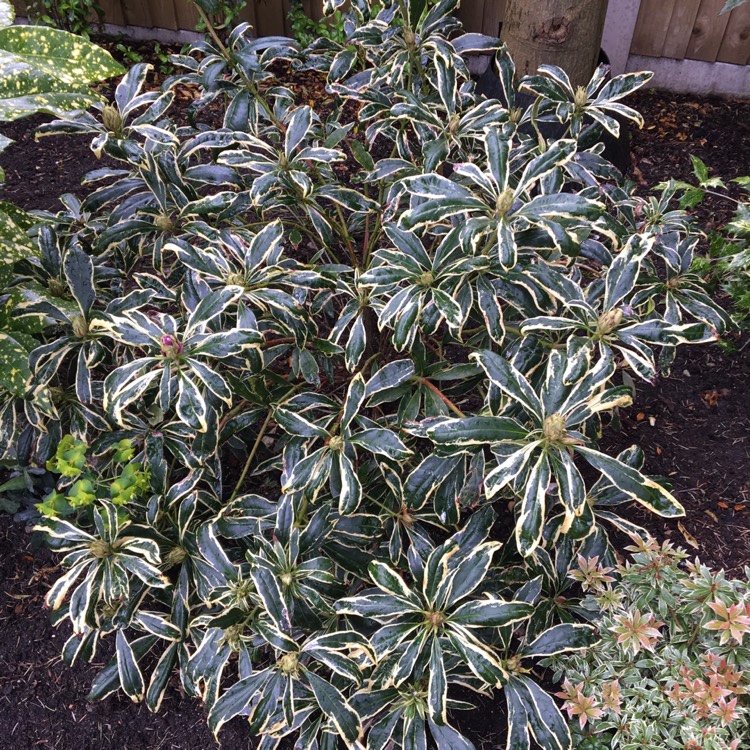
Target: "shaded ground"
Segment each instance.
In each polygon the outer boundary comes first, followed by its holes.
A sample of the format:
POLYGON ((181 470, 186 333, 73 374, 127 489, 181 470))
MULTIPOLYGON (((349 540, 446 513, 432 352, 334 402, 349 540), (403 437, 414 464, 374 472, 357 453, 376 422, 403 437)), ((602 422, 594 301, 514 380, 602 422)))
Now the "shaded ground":
MULTIPOLYGON (((724 337, 736 350, 728 354, 718 346, 682 347, 670 375, 653 386, 638 383, 635 404, 623 418, 622 432, 605 434, 604 447, 623 448, 635 442, 646 452, 646 472, 668 477, 679 500, 686 506, 687 516, 680 522, 663 522, 634 506, 630 518, 700 556, 706 563, 741 577, 744 565, 750 565, 750 401, 747 384, 750 377, 750 338, 734 332, 724 337)), ((630 177, 638 181, 644 194, 653 186, 670 178, 693 182, 690 154, 700 157, 709 167, 712 175, 722 177, 734 197, 740 197, 741 190, 729 180, 750 173, 750 101, 712 97, 700 98, 644 90, 631 98, 629 104, 644 114, 645 128, 632 133, 633 168, 630 177)), ((693 211, 701 229, 720 229, 730 219, 734 209, 731 202, 710 196, 693 211)))
POLYGON ((734 577, 743 577, 743 566, 750 565, 750 404, 747 387, 750 376, 750 345, 747 337, 737 340, 743 351, 727 356, 717 347, 695 347, 679 354, 671 376, 652 386, 638 384, 635 404, 622 418, 622 431, 606 433, 603 443, 610 451, 638 443, 646 453, 646 472, 669 477, 675 495, 686 508, 686 517, 680 521, 663 521, 634 505, 628 512, 629 518, 647 528, 659 538, 669 538, 713 567, 723 568, 734 577))
MULTIPOLYGON (((182 698, 176 685, 169 690, 161 714, 155 715, 119 696, 91 705, 85 699, 95 669, 84 667, 68 668, 59 661, 59 652, 67 634, 53 630, 43 606, 43 595, 57 575, 50 552, 32 547, 32 537, 19 525, 0 515, 0 748, 76 750, 201 750, 215 747, 199 702, 182 698)), ((688 512, 680 530, 676 523, 661 523, 634 508, 628 511, 634 520, 683 545, 693 541, 705 562, 737 575, 750 560, 750 408, 746 384, 750 375, 750 343, 733 335, 736 352, 728 355, 717 347, 683 348, 671 376, 650 387, 639 385, 635 406, 623 417, 623 431, 606 435, 605 447, 618 448, 638 442, 647 455, 646 472, 667 475, 688 512)), ((667 178, 690 179, 690 152, 699 156, 725 181, 750 171, 750 102, 694 98, 647 92, 634 98, 633 105, 645 113, 646 128, 633 134, 634 176, 644 190, 667 178)), ((66 136, 34 142, 33 129, 42 118, 2 126, 1 131, 17 142, 0 157, 8 182, 0 191, 0 200, 12 200, 25 209, 57 209, 57 196, 66 191, 84 197, 80 182, 83 173, 102 165, 89 150, 88 139, 66 136)), ((498 705, 489 702, 461 721, 480 750, 501 747, 503 715, 498 705)), ((703 226, 714 228, 726 223, 732 207, 713 199, 696 212, 703 226)), ((251 747, 240 722, 233 722, 222 731, 223 747, 232 750, 251 747)))

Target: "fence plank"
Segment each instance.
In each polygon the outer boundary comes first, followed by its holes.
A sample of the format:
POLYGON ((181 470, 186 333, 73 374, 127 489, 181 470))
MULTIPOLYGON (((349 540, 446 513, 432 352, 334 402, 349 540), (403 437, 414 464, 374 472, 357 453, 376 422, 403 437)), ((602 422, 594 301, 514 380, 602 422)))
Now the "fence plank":
MULTIPOLYGON (((467 32, 482 32, 483 28, 483 22, 485 11, 485 0, 466 0, 461 5, 456 15, 461 20, 467 32)), ((487 0, 491 3, 497 0, 487 0)))
POLYGON ((257 30, 258 36, 262 36, 285 35, 285 19, 283 7, 278 0, 256 0, 256 6, 257 30))
MULTIPOLYGON (((718 15, 726 0, 642 0, 629 53, 638 55, 719 62, 741 65, 750 64, 750 3, 737 8, 729 14, 718 15)), ((198 22, 198 14, 190 0, 98 0, 105 12, 105 21, 111 24, 193 30, 198 22)), ((241 18, 250 22, 258 36, 291 34, 287 17, 291 0, 248 0, 241 18)), ((457 14, 467 30, 498 36, 504 14, 506 0, 465 0, 457 14)), ((305 10, 316 20, 322 17, 322 0, 303 0, 305 10)), ((20 15, 27 15, 28 0, 11 0, 20 15)))
POLYGON ((177 15, 172 0, 157 0, 157 2, 151 2, 149 8, 153 25, 159 28, 172 29, 177 29, 177 15))
POLYGON ((290 0, 282 0, 282 7, 284 30, 284 35, 291 37, 292 33, 291 25, 288 19, 289 12, 291 8, 290 0))
POLYGON ((720 49, 725 31, 729 21, 729 14, 719 15, 726 0, 702 0, 701 7, 697 17, 692 36, 686 52, 686 58, 711 62, 715 62, 720 49))
POLYGON ((670 22, 675 5, 675 0, 644 0, 641 5, 631 47, 631 54, 636 54, 654 57, 661 57, 665 42, 670 22))
POLYGON ((724 36, 717 58, 719 62, 731 63, 741 65, 747 64, 750 60, 750 3, 737 8, 731 12, 724 36))
POLYGON ((120 0, 100 0, 100 4, 104 11, 104 18, 105 22, 120 25, 124 25, 126 21, 123 12, 122 5, 120 0))
POLYGON ((497 37, 500 35, 500 28, 505 10, 506 0, 485 0, 482 33, 490 36, 497 37))
POLYGON ((240 17, 251 25, 253 29, 253 35, 258 37, 257 24, 257 20, 255 8, 255 4, 253 0, 249 0, 241 12, 240 17))
POLYGON ((174 7, 178 25, 180 29, 187 30, 194 30, 199 20, 199 16, 197 11, 191 0, 174 0, 174 7))
POLYGON ((149 0, 121 0, 125 21, 127 25, 140 26, 149 28, 154 26, 149 9, 149 0))
POLYGON ((323 0, 310 0, 310 7, 311 16, 314 20, 319 21, 324 17, 323 8, 323 0))
POLYGON ((677 59, 684 59, 689 45, 702 0, 681 0, 675 4, 670 21, 661 56, 677 59))

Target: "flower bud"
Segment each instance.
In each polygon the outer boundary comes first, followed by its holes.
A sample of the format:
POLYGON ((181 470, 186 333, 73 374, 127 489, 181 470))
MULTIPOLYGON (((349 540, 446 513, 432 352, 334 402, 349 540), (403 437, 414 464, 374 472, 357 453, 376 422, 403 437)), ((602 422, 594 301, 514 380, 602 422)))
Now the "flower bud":
POLYGON ((339 451, 343 450, 344 445, 344 441, 342 437, 338 435, 334 435, 329 439, 328 447, 333 451, 339 451))
POLYGON ((419 276, 418 283, 419 285, 425 287, 431 287, 435 280, 434 276, 431 272, 427 271, 419 276))
POLYGON ((499 218, 505 216, 512 208, 514 201, 514 192, 512 188, 506 188, 500 196, 498 196, 496 203, 496 214, 499 218))
POLYGON ((160 214, 155 217, 154 222, 158 229, 165 231, 170 231, 174 228, 174 224, 170 216, 165 214, 160 214))
POLYGON ((78 338, 84 338, 87 334, 89 330, 88 324, 85 318, 80 315, 74 315, 71 319, 71 323, 74 335, 78 338))
POLYGON ((106 129, 112 134, 118 137, 121 137, 123 133, 123 119, 118 109, 112 105, 107 105, 103 108, 102 115, 102 121, 106 129))
POLYGON ((93 556, 98 559, 103 559, 109 556, 112 552, 110 544, 102 539, 98 539, 90 544, 89 549, 93 556))
POLYGON ((180 565, 188 558, 188 552, 183 546, 176 546, 169 550, 164 559, 165 564, 169 567, 180 565))
POLYGON ((58 298, 62 298, 68 295, 68 286, 63 280, 56 278, 51 278, 47 284, 47 288, 51 296, 58 298))
POLYGON ((292 652, 293 653, 285 653, 278 662, 279 666, 281 672, 287 675, 296 674, 298 671, 298 658, 297 654, 292 652))
POLYGON ((586 90, 583 86, 578 86, 575 92, 574 97, 574 103, 576 111, 580 113, 585 107, 587 103, 588 99, 588 95, 586 90))
POLYGON ((239 286, 244 287, 246 282, 245 275, 240 272, 234 272, 236 273, 231 273, 226 277, 226 281, 228 285, 239 286))
POLYGON ((244 624, 240 623, 226 628, 222 642, 225 644, 234 652, 238 652, 242 645, 242 639, 244 628, 244 624))
POLYGON ((161 354, 168 359, 175 360, 179 358, 183 351, 183 344, 177 340, 177 338, 169 334, 162 335, 161 344, 161 354))
POLYGON ((563 441, 567 435, 567 429, 565 417, 561 414, 555 413, 545 419, 543 428, 546 439, 552 443, 558 443, 563 441))
POLYGON ((431 629, 436 631, 439 630, 445 621, 445 615, 441 612, 429 612, 426 616, 427 622, 431 628, 431 629))
POLYGON ((612 309, 600 315, 598 322, 597 330, 600 335, 608 335, 618 327, 622 321, 624 316, 623 311, 619 309, 612 309))

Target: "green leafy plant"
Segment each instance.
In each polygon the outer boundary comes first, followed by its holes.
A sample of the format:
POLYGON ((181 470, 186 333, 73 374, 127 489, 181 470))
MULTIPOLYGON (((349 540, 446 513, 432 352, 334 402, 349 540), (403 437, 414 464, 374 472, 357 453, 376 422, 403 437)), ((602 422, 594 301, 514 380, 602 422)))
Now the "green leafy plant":
POLYGON ((582 729, 576 724, 571 727, 571 735, 573 743, 573 747, 577 750, 610 750, 611 747, 612 735, 605 732, 597 734, 590 731, 590 727, 582 729))
POLYGON ((7 462, 1 465, 5 479, 0 485, 0 512, 14 514, 14 520, 29 520, 39 516, 34 506, 53 489, 54 483, 50 474, 41 468, 7 462))
POLYGON ((195 0, 195 4, 199 10, 200 18, 196 26, 196 31, 207 32, 213 32, 217 30, 232 29, 236 24, 241 12, 247 4, 246 0, 195 0))
POLYGON ((296 0, 291 5, 287 17, 290 24, 294 38, 302 47, 307 47, 319 39, 327 39, 337 43, 342 43, 347 39, 344 27, 345 19, 344 14, 339 10, 320 20, 315 20, 306 13, 302 2, 296 0))
POLYGON ((96 0, 32 0, 27 6, 30 18, 36 23, 54 27, 88 39, 92 28, 92 20, 95 15, 101 25, 104 19, 104 10, 96 0))
MULTIPOLYGON (((74 35, 62 31, 14 26, 15 14, 13 7, 7 0, 0 0, 0 50, 2 54, 0 65, 0 121, 8 121, 40 112, 58 115, 70 109, 84 109, 99 98, 87 85, 124 72, 107 52, 74 35)), ((0 152, 13 141, 0 135, 0 152)), ((23 240, 13 236, 12 244, 9 237, 6 245, 24 245, 23 240)), ((5 177, 0 169, 0 183, 5 177)), ((0 222, 5 225, 6 213, 0 222)))
POLYGON ((131 46, 124 42, 118 42, 115 47, 123 60, 129 65, 142 62, 143 58, 139 52, 131 46))
MULTIPOLYGON (((308 748, 424 749, 429 735, 440 750, 474 747, 453 725, 467 693, 502 694, 507 704, 509 748, 557 750, 572 745, 567 721, 534 676, 540 658, 586 648, 597 639, 565 576, 576 555, 612 560, 603 522, 633 529, 613 508, 635 501, 669 518, 683 512, 665 484, 642 473, 643 455, 635 448, 610 457, 596 446, 610 414, 632 400, 619 375, 653 380, 679 345, 715 340, 729 319, 715 303, 691 304, 693 285, 668 298, 661 279, 696 242, 688 217, 674 205, 675 186, 643 201, 602 156, 596 134, 615 125, 608 113, 639 117, 619 101, 650 77, 636 72, 607 81, 601 68, 581 94, 556 67, 516 81, 513 64, 497 41, 460 33, 454 3, 373 5, 358 0, 350 5, 343 41, 321 40, 304 52, 289 38, 254 39, 246 23, 197 43, 158 92, 145 90, 148 66, 136 63, 118 84, 112 101, 41 126, 40 135, 79 134, 116 163, 87 175, 94 188, 83 202, 65 195, 61 211, 41 214, 25 233, 29 256, 17 259, 9 282, 14 320, 37 325, 23 388, 7 396, 2 444, 25 444, 33 461, 62 472, 58 494, 49 498, 40 527, 67 556, 49 599, 56 623, 68 619, 75 632, 63 650, 68 663, 95 658, 100 641, 113 634, 116 655, 93 682, 92 699, 122 691, 156 711, 175 671, 186 693, 204 699, 213 731, 241 715, 266 749, 289 735, 308 748), (324 72, 335 110, 323 116, 273 74, 280 60, 324 72), (489 51, 506 90, 504 102, 477 96, 461 52, 489 51), (198 90, 186 120, 170 117, 178 84, 198 90), (542 118, 558 120, 564 133, 549 142, 539 131, 542 118), (529 107, 516 107, 519 86, 534 96, 529 107)), ((208 24, 212 3, 199 4, 208 24)))
MULTIPOLYGON (((84 442, 68 434, 58 443, 54 458, 47 461, 47 469, 62 476, 62 480, 58 487, 36 506, 42 515, 51 518, 75 514, 77 510, 94 506, 98 500, 109 502, 118 508, 122 508, 142 497, 148 490, 148 475, 140 462, 132 460, 135 450, 131 440, 124 438, 117 443, 109 446, 104 455, 93 457, 84 442)), ((123 509, 121 516, 128 512, 123 509)))
MULTIPOLYGON (((99 98, 87 84, 124 72, 107 52, 76 36, 60 30, 13 26, 14 15, 10 3, 0 2, 0 48, 3 52, 0 70, 0 120, 13 120, 39 112, 58 115, 69 110, 83 110, 99 98)), ((13 287, 13 265, 22 258, 36 258, 39 249, 28 233, 38 220, 11 204, 3 202, 0 206, 0 287, 4 291, 0 298, 0 420, 3 435, 28 435, 17 419, 25 411, 26 430, 39 424, 37 406, 44 411, 49 403, 49 393, 37 393, 36 405, 25 399, 30 389, 29 353, 40 343, 34 336, 44 329, 43 315, 33 315, 19 319, 15 310, 22 300, 22 293, 13 287)), ((15 439, 5 452, 22 466, 26 466, 32 445, 25 439, 15 439)), ((6 138, 0 138, 0 151, 12 142, 6 138)), ((53 430, 50 442, 52 446, 59 435, 53 430)))
POLYGON ((122 69, 106 51, 81 38, 58 29, 23 26, 7 26, 0 29, 0 49, 3 53, 1 73, 0 100, 0 120, 8 121, 39 112, 59 115, 65 111, 85 109, 101 97, 88 88, 88 84, 122 73, 122 69))
POLYGON ((174 73, 175 69, 171 62, 171 54, 169 50, 163 47, 160 43, 155 43, 153 47, 153 54, 159 63, 158 68, 161 73, 165 75, 170 75, 174 73))
MULTIPOLYGON (((696 184, 681 182, 676 183, 682 192, 681 203, 688 208, 695 208, 708 195, 733 203, 735 207, 733 219, 719 231, 711 231, 708 238, 709 246, 707 254, 694 257, 689 272, 705 277, 711 290, 721 289, 732 299, 735 321, 740 328, 746 329, 750 323, 750 201, 734 199, 721 179, 710 176, 710 169, 698 157, 691 156, 696 184)), ((732 180, 746 192, 750 192, 750 177, 742 177, 732 180)))
POLYGON ((632 558, 625 566, 604 567, 597 558, 579 558, 579 568, 570 574, 589 593, 581 605, 589 609, 602 639, 593 650, 553 657, 548 663, 555 669, 557 678, 564 677, 563 689, 558 695, 565 700, 564 708, 578 723, 582 734, 587 726, 592 742, 597 736, 613 748, 648 747, 700 748, 723 750, 739 748, 748 731, 747 674, 750 652, 744 638, 750 631, 750 590, 746 581, 730 580, 696 562, 687 562, 687 555, 666 543, 660 545, 650 538, 633 537, 632 558))

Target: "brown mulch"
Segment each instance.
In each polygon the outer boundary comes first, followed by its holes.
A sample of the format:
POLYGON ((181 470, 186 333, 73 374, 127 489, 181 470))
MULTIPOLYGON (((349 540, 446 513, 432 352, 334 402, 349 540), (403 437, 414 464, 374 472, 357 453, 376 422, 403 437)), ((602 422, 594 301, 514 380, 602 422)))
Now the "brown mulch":
MULTIPOLYGON (((629 511, 631 520, 679 544, 714 568, 724 568, 730 575, 744 577, 743 567, 750 564, 750 402, 746 391, 750 370, 750 336, 731 331, 723 337, 730 347, 710 346, 682 347, 670 375, 651 386, 638 383, 634 406, 623 416, 621 433, 605 432, 604 446, 614 451, 637 442, 646 454, 645 472, 669 477, 674 493, 686 508, 686 518, 666 523, 635 506, 629 511)), ((693 182, 691 153, 706 162, 713 176, 721 177, 735 199, 742 193, 730 180, 750 173, 750 100, 687 96, 648 90, 635 94, 628 103, 644 115, 644 129, 631 132, 633 163, 630 178, 637 181, 643 194, 651 187, 670 178, 693 182)), ((731 219, 733 203, 709 195, 692 213, 703 231, 718 230, 731 219)))

